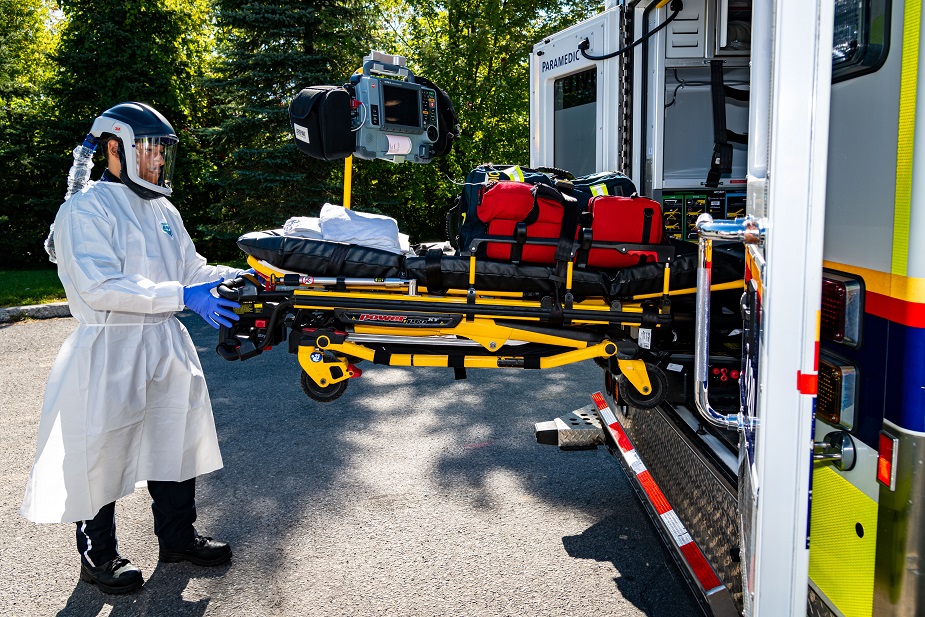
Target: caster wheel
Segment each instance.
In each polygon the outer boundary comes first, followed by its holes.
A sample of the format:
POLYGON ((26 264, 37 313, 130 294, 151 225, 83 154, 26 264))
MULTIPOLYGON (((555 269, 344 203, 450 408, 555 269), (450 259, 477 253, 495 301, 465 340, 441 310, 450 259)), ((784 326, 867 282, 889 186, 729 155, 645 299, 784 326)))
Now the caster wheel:
POLYGON ((318 384, 303 370, 301 376, 301 387, 308 397, 318 402, 325 403, 335 400, 341 396, 345 391, 348 385, 347 380, 340 381, 330 385, 322 386, 318 384))
POLYGON ((664 401, 668 388, 667 378, 661 369, 653 365, 645 363, 651 386, 651 392, 644 394, 639 392, 629 381, 624 374, 618 375, 616 379, 620 400, 632 407, 642 409, 652 409, 664 401))

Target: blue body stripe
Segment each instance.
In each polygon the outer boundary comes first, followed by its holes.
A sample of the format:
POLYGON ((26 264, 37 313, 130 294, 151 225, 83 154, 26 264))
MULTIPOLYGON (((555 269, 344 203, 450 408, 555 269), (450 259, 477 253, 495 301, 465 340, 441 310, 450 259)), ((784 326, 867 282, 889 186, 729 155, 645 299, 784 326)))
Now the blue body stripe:
POLYGON ((863 442, 874 449, 878 448, 878 434, 881 429, 884 417, 904 429, 925 432, 925 329, 907 326, 868 314, 864 314, 861 347, 857 350, 824 341, 820 342, 823 348, 847 359, 856 365, 859 379, 855 426, 852 433, 863 442))

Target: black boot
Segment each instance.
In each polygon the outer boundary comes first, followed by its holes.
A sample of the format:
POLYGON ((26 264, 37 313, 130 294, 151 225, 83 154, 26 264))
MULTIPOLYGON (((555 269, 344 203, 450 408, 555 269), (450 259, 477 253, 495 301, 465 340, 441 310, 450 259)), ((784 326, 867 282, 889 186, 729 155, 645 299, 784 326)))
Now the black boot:
POLYGON ((231 559, 232 553, 230 545, 226 543, 214 540, 210 537, 197 536, 185 549, 177 551, 168 551, 163 549, 159 550, 159 560, 165 562, 174 562, 187 561, 200 566, 216 566, 226 563, 231 559))
POLYGON ((126 559, 118 557, 97 567, 90 566, 81 559, 81 568, 80 579, 86 582, 97 586, 104 592, 112 594, 119 594, 131 592, 143 586, 143 580, 141 571, 126 559))

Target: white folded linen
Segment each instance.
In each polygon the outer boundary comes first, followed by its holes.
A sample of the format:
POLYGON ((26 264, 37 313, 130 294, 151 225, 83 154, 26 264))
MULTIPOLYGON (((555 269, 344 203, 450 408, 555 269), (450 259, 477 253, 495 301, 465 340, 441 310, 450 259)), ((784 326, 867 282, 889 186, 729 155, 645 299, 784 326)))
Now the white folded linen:
POLYGON ((323 239, 354 244, 376 248, 397 253, 401 253, 407 250, 408 242, 406 235, 404 239, 405 248, 403 248, 396 220, 387 216, 358 212, 333 204, 325 203, 321 210, 319 219, 321 232, 323 239))
POLYGON ((323 239, 323 236, 320 225, 320 219, 316 217, 291 217, 284 223, 283 230, 284 235, 289 236, 302 237, 316 239, 323 239))

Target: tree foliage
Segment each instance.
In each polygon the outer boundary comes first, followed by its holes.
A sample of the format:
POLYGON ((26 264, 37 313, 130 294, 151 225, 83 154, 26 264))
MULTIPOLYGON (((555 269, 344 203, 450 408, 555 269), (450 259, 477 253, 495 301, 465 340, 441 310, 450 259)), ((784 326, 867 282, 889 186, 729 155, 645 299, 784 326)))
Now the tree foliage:
POLYGON ((42 95, 55 67, 51 59, 56 43, 55 21, 51 3, 45 0, 0 0, 0 166, 4 171, 4 190, 0 195, 0 239, 8 256, 8 265, 40 263, 45 256, 40 243, 48 229, 47 210, 42 208, 41 194, 36 191, 36 170, 45 155, 42 149, 41 126, 37 120, 48 106, 42 95))
POLYGON ((592 14, 597 5, 586 0, 483 0, 477 3, 458 0, 390 0, 379 5, 381 23, 388 27, 380 34, 382 43, 407 58, 413 70, 441 86, 452 98, 462 126, 462 136, 449 156, 426 166, 407 164, 391 166, 381 161, 359 161, 354 188, 358 207, 378 209, 398 219, 402 229, 416 240, 445 239, 445 212, 469 170, 484 162, 527 165, 529 158, 529 55, 533 45, 545 36, 592 14))
MULTIPOLYGON (((150 103, 170 120, 182 140, 181 154, 177 164, 176 202, 193 204, 201 201, 203 166, 193 131, 208 108, 201 82, 213 48, 208 0, 60 0, 61 14, 51 13, 49 4, 35 0, 7 0, 0 1, 21 5, 14 10, 15 26, 31 16, 30 28, 37 33, 31 38, 42 45, 22 46, 22 63, 7 63, 3 66, 28 66, 38 57, 49 59, 49 67, 38 61, 31 75, 39 75, 42 79, 20 75, 18 83, 34 84, 34 93, 24 102, 12 106, 20 114, 8 125, 4 123, 7 147, 0 151, 0 162, 15 175, 0 200, 0 214, 15 212, 0 229, 0 233, 13 242, 14 263, 46 263, 42 242, 66 191, 66 175, 72 161, 70 151, 79 144, 97 115, 117 103, 134 100, 150 103), (50 44, 59 36, 56 47, 50 44)), ((101 173, 99 164, 94 177, 101 173)))
POLYGON ((341 83, 349 73, 350 59, 363 37, 366 22, 358 17, 366 10, 353 0, 301 0, 293 2, 254 0, 219 0, 217 16, 220 35, 218 52, 221 59, 214 78, 209 81, 221 121, 204 131, 216 169, 212 179, 221 189, 221 198, 213 207, 214 224, 208 230, 218 238, 233 238, 243 231, 282 225, 288 216, 316 214, 322 203, 338 194, 341 188, 328 179, 337 165, 311 160, 297 152, 289 125, 288 104, 303 87, 316 84, 341 83))
POLYGON ((306 85, 344 83, 371 48, 407 56, 410 68, 446 89, 455 103, 464 133, 451 154, 428 165, 354 160, 353 207, 392 215, 415 241, 444 238, 444 212, 467 172, 481 162, 528 163, 528 57, 532 45, 546 35, 592 13, 596 5, 584 0, 483 0, 477 4, 454 0, 194 0, 60 0, 56 11, 52 0, 0 0, 0 162, 5 172, 5 191, 0 197, 0 238, 14 255, 10 263, 47 263, 40 245, 65 191, 71 152, 100 112, 120 102, 135 100, 150 103, 171 121, 181 138, 174 197, 202 253, 216 259, 238 254, 233 239, 239 232, 278 226, 292 215, 315 215, 324 201, 341 202, 344 162, 319 162, 296 152, 288 121, 288 103, 306 85))

